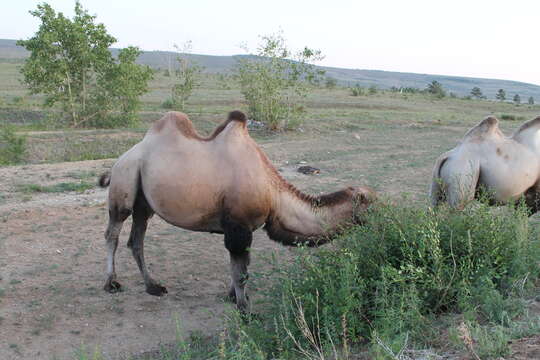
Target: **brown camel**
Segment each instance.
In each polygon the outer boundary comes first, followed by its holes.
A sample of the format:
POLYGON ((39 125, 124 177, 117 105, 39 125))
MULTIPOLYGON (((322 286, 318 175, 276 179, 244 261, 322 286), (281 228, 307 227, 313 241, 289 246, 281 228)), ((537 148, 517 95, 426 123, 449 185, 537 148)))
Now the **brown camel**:
POLYGON ((282 178, 248 133, 245 114, 233 110, 225 122, 218 126, 211 136, 204 138, 197 134, 192 123, 184 113, 170 112, 153 124, 143 139, 120 157, 110 172, 100 177, 100 186, 109 186, 109 222, 105 235, 108 249, 106 291, 115 292, 121 288, 116 279, 114 257, 122 224, 130 214, 134 218, 128 244, 143 276, 147 293, 159 296, 168 291, 152 278, 146 269, 143 251, 143 241, 148 220, 155 212, 168 223, 188 230, 224 234, 225 246, 230 253, 232 280, 229 296, 243 312, 248 306, 244 288, 248 277, 249 251, 252 241, 252 232, 263 225, 270 238, 285 245, 301 245, 316 246, 328 241, 329 237, 348 225, 360 222, 361 214, 375 198, 375 192, 365 187, 349 188, 322 196, 314 196, 303 194, 282 178))
POLYGON ((540 189, 540 117, 525 123, 510 137, 505 137, 498 127, 499 121, 494 117, 488 117, 467 132, 460 144, 455 148, 439 157, 433 171, 433 180, 430 192, 432 203, 434 207, 442 201, 446 201, 453 207, 460 209, 468 202, 477 197, 484 188, 492 204, 502 204, 514 202, 523 196, 531 214, 539 211, 540 189))

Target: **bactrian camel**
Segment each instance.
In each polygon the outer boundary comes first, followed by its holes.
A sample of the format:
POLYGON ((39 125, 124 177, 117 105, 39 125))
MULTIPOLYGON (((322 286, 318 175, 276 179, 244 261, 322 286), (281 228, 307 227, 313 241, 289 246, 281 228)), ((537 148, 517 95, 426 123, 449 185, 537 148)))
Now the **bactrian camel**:
POLYGON ((492 204, 499 204, 512 203, 523 197, 531 214, 539 211, 540 189, 540 117, 524 123, 511 137, 507 137, 499 130, 498 121, 495 117, 488 117, 467 132, 459 145, 450 151, 439 157, 433 171, 433 179, 430 192, 432 202, 434 206, 445 200, 450 206, 460 209, 468 202, 477 197, 481 193, 485 193, 492 204))
POLYGON ((248 133, 245 114, 234 110, 225 121, 207 138, 201 137, 195 130, 192 123, 184 113, 170 112, 152 125, 143 139, 120 157, 109 172, 100 178, 100 185, 104 187, 110 185, 108 202, 109 222, 105 235, 108 249, 106 291, 113 292, 120 290, 115 271, 115 254, 123 221, 131 215, 133 223, 127 245, 130 247, 144 279, 147 293, 159 296, 168 291, 151 277, 145 265, 143 241, 149 218, 155 213, 172 225, 194 231, 224 234, 224 243, 230 254, 232 279, 229 296, 241 311, 245 311, 248 305, 245 290, 253 231, 263 226, 270 238, 285 245, 298 245, 317 246, 329 240, 330 236, 350 224, 359 222, 363 213, 375 197, 375 193, 367 187, 352 187, 322 196, 305 195, 283 179, 248 133))

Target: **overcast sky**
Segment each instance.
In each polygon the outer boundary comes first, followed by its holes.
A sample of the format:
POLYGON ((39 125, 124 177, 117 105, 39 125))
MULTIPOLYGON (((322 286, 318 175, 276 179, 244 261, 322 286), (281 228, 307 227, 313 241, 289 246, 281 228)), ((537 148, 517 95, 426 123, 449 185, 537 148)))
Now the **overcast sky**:
MULTIPOLYGON (((265 1, 153 0, 87 0, 81 2, 119 41, 115 47, 135 45, 145 50, 173 50, 173 44, 182 44, 191 39, 194 53, 217 55, 229 55, 243 53, 240 44, 244 43, 255 49, 259 35, 273 33, 282 30, 291 47, 299 48, 305 45, 321 50, 326 57, 320 64, 339 67, 506 79, 540 84, 540 0, 489 1, 481 0, 424 1, 420 0, 325 1, 273 0, 265 1)), ((28 13, 39 2, 30 0, 3 1, 0 7, 0 38, 17 39, 28 38, 37 30, 39 22, 28 13)), ((72 16, 74 0, 49 0, 54 9, 72 16)))

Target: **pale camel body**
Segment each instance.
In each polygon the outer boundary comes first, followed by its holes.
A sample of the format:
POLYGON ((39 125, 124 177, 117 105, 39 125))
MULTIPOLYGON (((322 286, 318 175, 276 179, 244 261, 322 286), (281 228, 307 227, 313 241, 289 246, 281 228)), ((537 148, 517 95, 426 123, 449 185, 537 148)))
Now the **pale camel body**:
POLYGON ((225 247, 230 251, 232 280, 229 296, 235 300, 239 309, 246 310, 247 304, 244 287, 248 276, 249 250, 252 239, 252 232, 263 225, 271 238, 286 245, 297 245, 303 243, 313 246, 326 242, 330 234, 336 233, 343 227, 359 220, 358 215, 374 200, 374 192, 367 188, 350 188, 327 195, 316 197, 302 194, 282 178, 249 135, 246 126, 245 114, 236 111, 229 114, 229 119, 217 128, 209 138, 202 138, 195 131, 190 120, 182 113, 170 112, 154 124, 141 141, 120 157, 109 174, 105 174, 99 182, 104 187, 110 183, 109 198, 109 224, 105 235, 108 246, 108 269, 105 290, 113 292, 121 288, 116 279, 114 258, 122 223, 129 215, 133 215, 133 225, 128 243, 138 264, 145 281, 147 292, 153 295, 162 295, 167 290, 151 278, 144 263, 143 241, 148 219, 155 213, 171 224, 189 230, 207 232, 224 233, 225 247))
POLYGON ((486 190, 491 202, 499 204, 511 203, 516 201, 523 195, 531 214, 539 210, 540 178, 540 117, 525 123, 510 137, 506 137, 499 129, 497 118, 489 117, 467 132, 462 141, 457 147, 438 158, 433 173, 433 180, 430 191, 432 205, 436 205, 441 201, 447 201, 452 207, 461 208, 478 195, 481 188, 486 190))

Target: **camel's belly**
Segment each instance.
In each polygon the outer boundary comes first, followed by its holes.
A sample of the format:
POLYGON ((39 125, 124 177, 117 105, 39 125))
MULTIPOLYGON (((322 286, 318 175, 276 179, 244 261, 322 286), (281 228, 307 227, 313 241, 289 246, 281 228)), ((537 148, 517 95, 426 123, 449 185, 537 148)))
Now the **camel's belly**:
POLYGON ((268 209, 258 201, 260 193, 246 189, 243 193, 243 197, 239 198, 215 185, 209 184, 192 184, 184 183, 168 184, 164 183, 146 187, 144 191, 151 208, 164 220, 176 226, 193 231, 214 232, 224 232, 221 223, 225 214, 253 230, 263 225, 268 215, 268 209))
POLYGON ((482 168, 479 183, 492 192, 495 200, 503 202, 514 200, 520 197, 520 196, 537 182, 537 175, 528 169, 512 169, 504 167, 500 167, 496 168, 482 168))

